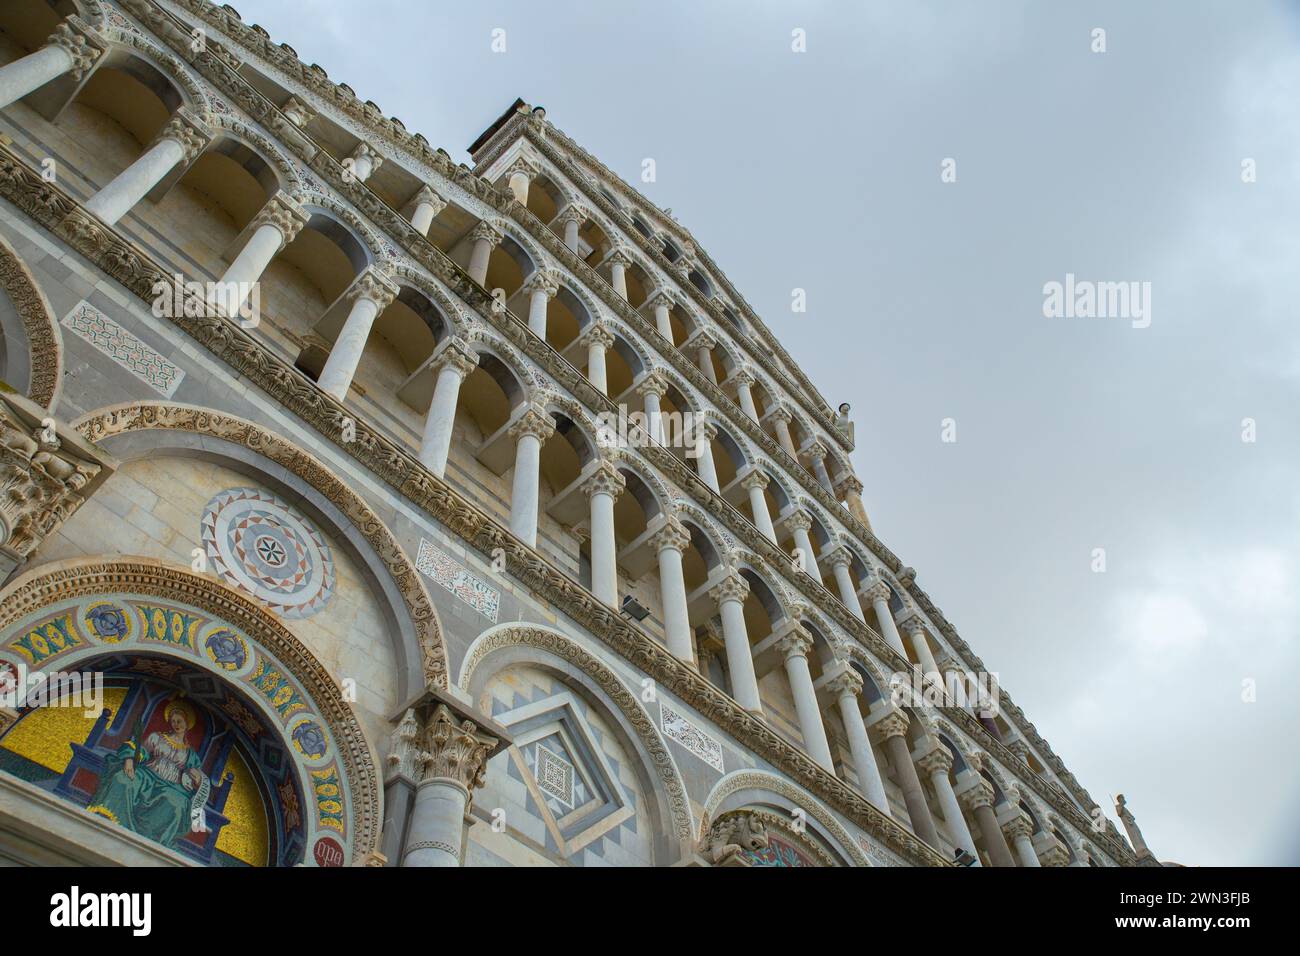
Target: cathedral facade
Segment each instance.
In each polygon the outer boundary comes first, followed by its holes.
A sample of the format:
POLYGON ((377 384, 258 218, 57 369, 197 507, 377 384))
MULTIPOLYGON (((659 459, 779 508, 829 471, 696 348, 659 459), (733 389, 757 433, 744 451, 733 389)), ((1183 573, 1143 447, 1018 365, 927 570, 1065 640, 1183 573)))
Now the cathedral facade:
POLYGON ((832 409, 691 234, 528 104, 516 101, 471 145, 468 167, 226 7, 199 0, 10 0, 0 10, 0 858, 10 863, 247 866, 1125 866, 1150 860, 1123 839, 906 567, 870 529, 847 408, 832 409))

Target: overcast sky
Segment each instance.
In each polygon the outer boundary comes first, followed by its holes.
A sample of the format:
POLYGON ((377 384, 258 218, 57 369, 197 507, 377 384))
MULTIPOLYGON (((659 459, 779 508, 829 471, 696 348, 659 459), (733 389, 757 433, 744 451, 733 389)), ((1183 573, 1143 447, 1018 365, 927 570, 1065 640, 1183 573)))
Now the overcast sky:
POLYGON ((548 107, 548 119, 632 183, 646 157, 656 160, 657 182, 640 187, 691 231, 832 403, 852 403, 859 445, 854 457, 873 524, 1106 811, 1122 791, 1157 856, 1188 864, 1300 864, 1300 775, 1296 762, 1300 539, 1300 16, 1294 6, 1267 3, 849 2, 444 3, 386 0, 236 0, 240 13, 455 157, 517 97, 548 107), (1150 326, 1119 318, 1044 318, 1044 287, 1070 273, 1087 280, 1150 282, 1150 326), (792 289, 807 290, 808 313, 791 312, 792 289), (490 51, 493 29, 506 30, 506 53, 490 51), (806 30, 806 53, 791 51, 794 29, 806 30), (955 159, 956 182, 941 182, 941 165, 955 159), (1105 29, 1105 53, 1093 52, 1095 27, 1105 29), (956 442, 941 440, 946 418, 955 420, 956 442), (1243 160, 1253 160, 1256 182, 1243 182, 1243 160), (1255 422, 1255 441, 1243 441, 1243 419, 1255 422), (1096 548, 1105 549, 1105 572, 1094 571, 1096 548))

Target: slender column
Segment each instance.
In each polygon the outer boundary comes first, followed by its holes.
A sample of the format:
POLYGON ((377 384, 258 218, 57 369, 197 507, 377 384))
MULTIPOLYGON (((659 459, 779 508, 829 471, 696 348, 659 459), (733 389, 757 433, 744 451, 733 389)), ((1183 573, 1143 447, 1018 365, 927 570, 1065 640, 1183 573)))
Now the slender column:
POLYGON ((592 591, 598 599, 613 607, 618 607, 618 598, 614 509, 615 500, 626 485, 626 480, 613 464, 602 460, 582 487, 589 497, 590 509, 592 576, 592 591))
POLYGON ((484 733, 471 721, 457 719, 445 705, 439 704, 421 735, 419 761, 421 778, 414 801, 401 866, 456 867, 460 865, 465 814, 472 789, 482 785, 488 758, 498 740, 484 733))
POLYGON ((358 144, 349 158, 351 162, 351 175, 358 181, 364 183, 381 167, 384 158, 373 145, 363 142, 358 144))
POLYGON ((392 301, 399 290, 391 281, 372 268, 361 274, 347 294, 347 298, 352 304, 352 309, 334 343, 318 382, 322 389, 340 401, 344 400, 353 379, 375 320, 392 301))
POLYGON ((783 406, 778 406, 769 412, 768 416, 772 421, 772 426, 780 446, 793 460, 798 461, 798 454, 789 427, 793 417, 789 409, 783 406))
POLYGON ((829 555, 828 560, 831 566, 841 600, 854 616, 865 623, 865 616, 853 584, 850 572, 851 556, 845 547, 841 546, 829 555))
POLYGON ((717 474, 712 443, 717 436, 717 428, 710 422, 697 420, 694 426, 695 432, 697 469, 699 476, 704 483, 715 492, 720 492, 719 480, 717 474))
POLYGON ((690 533, 678 519, 670 516, 653 537, 651 541, 658 554, 661 594, 664 611, 664 623, 668 649, 675 657, 694 664, 691 628, 689 620, 682 560, 684 551, 690 542, 690 533))
POLYGON ((301 128, 306 126, 317 114, 304 102, 295 96, 291 96, 281 108, 281 111, 289 121, 301 128))
POLYGON ((752 374, 742 369, 733 373, 730 380, 736 389, 740 406, 745 413, 757 423, 759 417, 752 393, 752 386, 756 380, 752 374))
POLYGON ((1038 868, 1041 864, 1032 842, 1032 824, 1028 817, 1021 811, 1017 811, 1016 815, 1002 825, 1002 832, 1014 847, 1021 867, 1038 868))
POLYGON ((615 249, 608 258, 611 269, 611 284, 617 294, 626 300, 628 296, 626 281, 626 267, 630 265, 632 261, 630 256, 621 249, 615 249))
POLYGON ((558 293, 559 283, 555 275, 548 270, 536 269, 522 285, 522 291, 529 295, 528 327, 540 338, 545 340, 547 335, 547 310, 550 300, 558 293))
POLYGON ((883 741, 898 779, 910 817, 913 830, 918 837, 936 847, 940 845, 940 840, 912 759, 906 736, 909 719, 903 711, 895 711, 880 719, 873 725, 883 741))
POLYGON ((1148 858, 1154 859, 1154 855, 1147 845, 1134 816, 1128 808, 1123 794, 1118 794, 1115 799, 1115 805, 1116 813, 1120 818, 1136 855, 1140 861, 1144 861, 1148 858))
POLYGON ((710 594, 719 606, 732 695, 741 706, 752 713, 761 714, 761 708, 751 649, 744 617, 743 604, 749 592, 749 585, 740 574, 733 571, 711 590, 710 594))
POLYGON ((612 332, 602 324, 593 324, 580 338, 586 344, 588 351, 588 367, 587 371, 589 382, 603 394, 608 394, 607 366, 606 356, 608 349, 613 346, 615 338, 612 332))
POLYGON ((453 343, 444 348, 431 367, 435 375, 435 387, 426 418, 419 456, 421 463, 440 478, 444 475, 448 459, 460 389, 465 378, 477 367, 478 356, 463 346, 453 343))
POLYGON ((426 183, 421 189, 415 198, 411 216, 411 222, 415 230, 423 236, 427 236, 429 229, 437 215, 446 207, 447 202, 426 183))
POLYGON ((718 382, 716 370, 712 360, 712 350, 717 343, 713 336, 704 330, 697 330, 684 344, 684 348, 692 348, 696 351, 697 364, 708 380, 716 386, 718 382))
POLYGON ((907 655, 888 602, 891 593, 888 586, 882 581, 878 580, 868 585, 863 593, 872 606, 883 637, 905 659, 907 655))
POLYGON ((811 757, 828 772, 834 774, 834 765, 806 655, 812 646, 812 638, 797 621, 780 639, 777 645, 783 655, 785 670, 793 695, 798 720, 805 747, 811 757))
POLYGON ((814 473, 822 487, 830 494, 834 495, 834 487, 825 464, 825 459, 829 453, 824 444, 815 440, 808 446, 806 453, 812 464, 814 473))
POLYGON ((949 772, 953 764, 952 754, 940 743, 916 763, 921 771, 929 776, 936 793, 953 842, 967 851, 979 866, 979 856, 975 844, 950 781, 949 772))
POLYGON ((519 538, 531 547, 535 547, 537 534, 540 457, 541 444, 555 431, 554 421, 540 408, 528 408, 510 428, 507 434, 516 441, 516 455, 512 487, 510 529, 519 538))
POLYGON ((511 191, 520 203, 526 205, 528 200, 529 190, 532 178, 537 174, 537 169, 526 160, 520 157, 508 169, 508 184, 511 191))
POLYGON ((86 202, 86 209, 108 225, 115 224, 178 166, 191 164, 211 139, 211 133, 197 121, 179 110, 165 125, 154 142, 143 154, 86 202))
POLYGON ((994 796, 992 786, 982 779, 977 785, 963 791, 959 796, 960 802, 970 810, 978 826, 991 862, 995 867, 1014 867, 1016 864, 995 817, 992 807, 994 796))
POLYGON ((836 497, 844 501, 849 512, 856 519, 870 532, 871 525, 861 498, 863 484, 857 477, 851 474, 842 474, 836 483, 835 492, 836 497))
POLYGON ((853 670, 847 669, 826 683, 826 689, 836 699, 847 735, 860 789, 870 802, 887 816, 891 815, 882 778, 858 703, 863 684, 862 678, 853 670))
POLYGON ((660 335, 666 339, 672 345, 674 341, 670 318, 670 311, 676 304, 671 295, 663 289, 654 292, 649 298, 646 304, 653 309, 656 327, 660 335))
POLYGON ((565 208, 557 218, 563 228, 563 240, 570 251, 577 253, 580 245, 579 230, 587 217, 580 207, 570 205, 565 208))
POLYGON ((0 108, 7 106, 63 75, 70 74, 78 83, 94 65, 102 54, 101 42, 91 29, 78 19, 61 22, 41 48, 0 68, 0 108))
POLYGON ((662 444, 664 441, 661 416, 660 398, 667 392, 667 383, 661 373, 656 370, 645 375, 636 388, 636 393, 643 397, 645 414, 647 419, 647 427, 654 442, 662 444))
POLYGON ((923 673, 927 675, 934 674, 941 674, 927 640, 924 623, 918 614, 914 614, 903 621, 902 626, 917 657, 923 673))
POLYGON ((254 284, 258 282, 273 259, 284 247, 295 239, 309 218, 296 201, 280 191, 268 201, 252 222, 253 231, 249 239, 213 289, 212 303, 223 310, 227 316, 234 316, 243 305, 254 284))
POLYGON ((470 232, 470 238, 473 244, 468 269, 469 276, 481 286, 485 286, 491 251, 503 240, 503 232, 483 220, 470 232))
POLYGON ((805 512, 797 511, 785 517, 785 523, 790 529, 796 545, 804 558, 804 572, 821 583, 823 579, 816 558, 809 533, 812 525, 812 520, 805 512))
POLYGON ((775 544, 777 539, 764 491, 769 481, 765 473, 754 470, 742 480, 741 485, 748 493, 755 526, 770 540, 775 544))

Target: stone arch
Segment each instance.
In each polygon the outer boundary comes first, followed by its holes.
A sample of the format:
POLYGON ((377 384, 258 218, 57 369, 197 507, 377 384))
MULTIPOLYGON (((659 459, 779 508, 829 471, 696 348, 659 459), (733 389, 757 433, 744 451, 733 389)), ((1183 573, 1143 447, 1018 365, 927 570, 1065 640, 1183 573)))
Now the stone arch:
POLYGON ((384 523, 354 490, 318 459, 275 434, 247 420, 197 407, 159 402, 121 404, 89 413, 73 425, 89 441, 100 442, 118 435, 147 430, 174 430, 209 436, 249 450, 298 476, 338 510, 351 524, 382 565, 408 617, 411 637, 419 657, 418 663, 404 652, 404 642, 398 642, 399 655, 408 658, 398 692, 411 697, 417 689, 409 686, 418 679, 425 686, 447 687, 447 652, 438 616, 413 563, 384 523))
MULTIPOLYGON (((515 648, 530 649, 571 664, 588 677, 617 709, 645 767, 653 770, 655 786, 650 790, 659 798, 665 831, 670 825, 678 843, 677 856, 686 852, 693 842, 694 830, 693 814, 682 776, 648 712, 613 670, 596 656, 565 635, 545 627, 522 624, 503 624, 485 631, 471 644, 461 665, 458 686, 463 691, 471 693, 475 676, 489 656, 515 648)), ((528 663, 546 665, 535 653, 526 658, 528 663)))
MULTIPOLYGON (((314 711, 328 727, 348 786, 351 835, 347 842, 353 864, 361 861, 377 850, 383 819, 381 777, 375 757, 350 706, 327 671, 289 629, 256 602, 212 578, 151 560, 116 557, 109 559, 77 559, 44 565, 25 572, 0 593, 0 633, 33 618, 42 611, 67 600, 104 594, 140 595, 179 602, 214 616, 219 622, 231 625, 255 644, 254 653, 263 650, 302 687, 314 711)), ((70 670, 111 650, 137 650, 152 656, 183 658, 189 664, 204 664, 199 649, 157 640, 141 645, 119 635, 118 642, 83 640, 58 654, 57 667, 70 670)), ((246 695, 269 716, 276 715, 265 688, 266 703, 246 695)), ((299 782, 307 795, 314 791, 305 769, 299 782)), ((281 725, 288 733, 288 717, 281 725)), ((217 676, 227 673, 218 667, 217 676)))
POLYGON ((337 222, 340 227, 352 233, 353 238, 362 246, 367 254, 367 262, 359 265, 355 263, 358 274, 366 265, 387 261, 383 254, 384 246, 378 233, 345 204, 328 195, 308 191, 301 198, 303 209, 310 215, 315 208, 317 215, 337 222))
MULTIPOLYGON (((22 326, 28 357, 28 371, 25 389, 28 397, 52 412, 60 393, 62 381, 63 347, 58 323, 48 299, 40 288, 27 265, 8 242, 0 235, 0 288, 12 303, 22 326)), ((19 355, 7 355, 10 364, 19 360, 19 355)))
POLYGON ((239 118, 230 114, 212 113, 208 119, 214 130, 242 143, 259 156, 277 173, 280 189, 296 200, 301 199, 304 191, 304 184, 295 167, 273 141, 239 118))
POLYGON ((641 456, 629 451, 615 450, 607 455, 617 467, 633 473, 644 483, 651 492, 661 514, 670 514, 674 509, 674 503, 680 496, 674 495, 669 487, 659 476, 656 470, 646 465, 641 456))
POLYGON ((466 329, 471 320, 466 310, 440 282, 430 276, 423 270, 406 263, 393 263, 392 270, 394 277, 401 283, 408 284, 427 296, 451 327, 451 335, 466 329))
POLYGON ((838 848, 842 857, 851 861, 853 865, 866 867, 873 866, 866 854, 850 833, 825 806, 804 789, 776 775, 761 770, 738 770, 725 775, 713 788, 705 802, 697 838, 704 840, 713 821, 727 809, 725 802, 728 798, 746 791, 764 791, 782 797, 795 807, 802 808, 810 819, 820 824, 828 841, 838 848))
POLYGON ((212 106, 211 100, 203 85, 189 71, 179 59, 155 45, 141 34, 110 26, 101 33, 109 47, 97 68, 121 62, 132 57, 140 59, 174 84, 177 93, 183 104, 205 120, 209 120, 212 106))

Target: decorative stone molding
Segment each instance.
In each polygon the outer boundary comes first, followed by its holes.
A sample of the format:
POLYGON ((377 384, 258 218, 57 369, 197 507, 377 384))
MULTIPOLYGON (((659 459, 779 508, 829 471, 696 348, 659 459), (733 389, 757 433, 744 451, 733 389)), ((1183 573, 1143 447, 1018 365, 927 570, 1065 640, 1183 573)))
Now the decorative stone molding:
POLYGON ((738 601, 743 603, 749 593, 750 588, 748 583, 739 573, 731 572, 709 591, 710 597, 719 605, 730 600, 738 601))
POLYGON ((73 65, 70 74, 73 80, 79 83, 94 66, 106 50, 106 43, 99 34, 76 16, 72 16, 60 23, 47 41, 48 45, 61 47, 72 59, 73 65))
POLYGON ((300 127, 305 127, 317 114, 313 109, 297 96, 290 96, 287 102, 280 108, 289 121, 300 127))
POLYGON ((509 428, 506 435, 517 442, 521 437, 528 436, 536 437, 540 441, 544 442, 555 432, 555 423, 542 407, 531 407, 524 410, 509 428))
POLYGON ((264 225, 272 225, 282 235, 281 249, 293 241, 307 224, 310 218, 294 198, 283 192, 276 192, 267 202, 251 222, 249 229, 254 231, 264 225))
POLYGON ((951 753, 943 744, 939 743, 932 749, 916 762, 917 767, 929 776, 937 772, 947 773, 954 764, 954 759, 951 753))
POLYGON ((378 312, 382 313, 399 294, 400 290, 396 283, 379 269, 371 267, 360 274, 346 294, 347 301, 354 302, 360 299, 367 299, 376 304, 378 312))
MULTIPOLYGON (((48 410, 54 409, 61 386, 63 362, 63 348, 57 320, 48 301, 26 264, 8 242, 0 235, 0 288, 13 304, 23 326, 29 349, 29 373, 28 396, 32 401, 48 410)), ((10 356, 12 362, 17 356, 10 356)))
POLYGON ((667 516, 663 523, 651 536, 651 543, 656 551, 668 549, 684 552, 691 542, 691 536, 689 531, 680 520, 673 516, 667 516))
POLYGON ((601 460, 583 482, 581 489, 590 497, 599 494, 606 494, 615 499, 619 496, 626 486, 626 479, 613 463, 607 460, 601 460))
POLYGON ((401 721, 390 736, 389 751, 386 761, 385 783, 400 776, 413 784, 419 780, 419 750, 418 743, 420 728, 413 709, 407 709, 401 721))
POLYGON ((81 506, 89 495, 116 469, 117 462, 71 429, 47 415, 46 410, 21 396, 0 394, 0 582, 22 563, 81 506))
POLYGON ((758 812, 738 811, 725 815, 713 824, 700 842, 699 854, 713 866, 721 867, 749 865, 742 855, 747 851, 751 852, 767 848, 769 844, 766 824, 758 812))
POLYGON ((483 784, 488 759, 498 745, 498 738, 483 733, 475 722, 455 716, 445 704, 438 704, 418 735, 420 751, 416 759, 419 769, 419 781, 448 780, 465 788, 470 794, 483 784))
POLYGON ((180 145, 183 151, 183 164, 187 165, 193 162, 213 139, 213 132, 203 121, 182 106, 165 124, 154 139, 154 144, 166 140, 171 140, 180 145))

